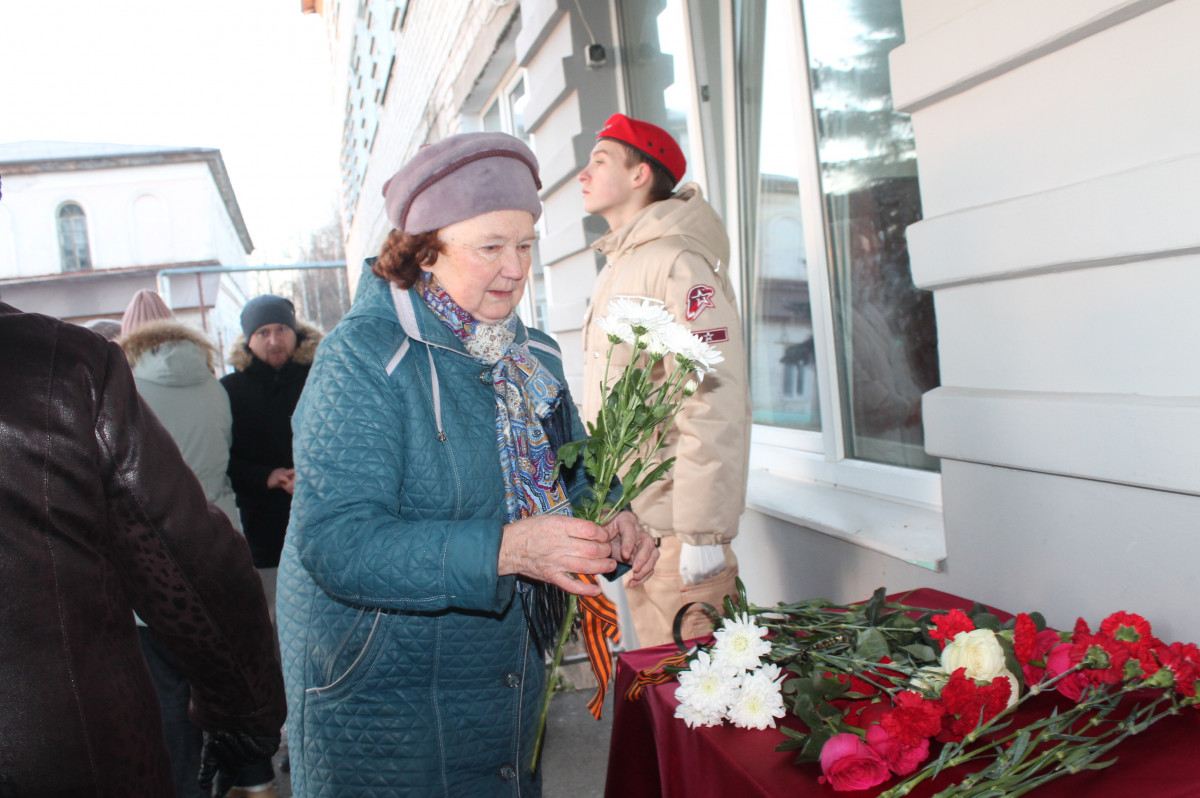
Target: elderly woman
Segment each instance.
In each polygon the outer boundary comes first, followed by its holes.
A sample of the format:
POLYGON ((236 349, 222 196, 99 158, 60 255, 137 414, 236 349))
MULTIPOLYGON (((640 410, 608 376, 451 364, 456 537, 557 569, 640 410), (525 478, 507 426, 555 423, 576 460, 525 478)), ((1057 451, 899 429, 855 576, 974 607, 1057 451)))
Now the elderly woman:
POLYGON ((524 327, 515 312, 528 278, 540 204, 536 159, 523 142, 502 133, 461 134, 424 148, 383 187, 392 230, 377 259, 367 261, 351 311, 322 344, 294 419, 297 486, 280 572, 278 616, 289 698, 288 734, 294 791, 304 796, 538 796, 541 780, 530 769, 544 683, 545 649, 561 591, 595 596, 601 588, 573 576, 611 574, 624 562, 640 582, 650 575, 658 553, 631 513, 624 513, 606 528, 569 516, 569 504, 589 487, 571 473, 555 476, 555 445, 583 435, 565 386, 559 349, 547 335, 524 327))

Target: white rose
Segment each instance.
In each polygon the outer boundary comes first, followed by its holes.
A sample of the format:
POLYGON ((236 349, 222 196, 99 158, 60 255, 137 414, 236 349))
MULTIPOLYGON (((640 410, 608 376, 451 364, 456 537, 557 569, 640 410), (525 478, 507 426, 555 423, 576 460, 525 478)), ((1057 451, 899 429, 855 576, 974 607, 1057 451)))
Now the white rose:
POLYGON ((965 668, 967 677, 977 680, 990 681, 998 676, 1007 674, 1006 664, 1004 652, 993 631, 986 629, 976 629, 969 632, 962 632, 955 636, 953 640, 943 651, 941 657, 941 665, 950 675, 959 668, 965 668))

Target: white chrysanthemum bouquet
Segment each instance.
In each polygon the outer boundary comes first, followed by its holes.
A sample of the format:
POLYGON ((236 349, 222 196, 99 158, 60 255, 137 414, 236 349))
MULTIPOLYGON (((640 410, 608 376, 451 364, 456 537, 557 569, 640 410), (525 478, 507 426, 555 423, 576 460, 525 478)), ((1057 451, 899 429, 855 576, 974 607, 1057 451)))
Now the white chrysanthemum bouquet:
POLYGON ((588 438, 562 446, 557 454, 564 468, 573 466, 580 453, 593 490, 585 504, 574 508, 576 516, 604 524, 610 521, 647 487, 663 477, 675 461, 673 457, 649 467, 653 454, 663 446, 663 436, 679 410, 684 398, 693 394, 704 376, 714 371, 714 366, 724 360, 721 353, 677 322, 660 301, 631 297, 616 297, 609 303, 608 314, 595 320, 609 338, 601 406, 596 419, 587 425, 588 438), (622 344, 632 347, 633 352, 621 375, 614 382, 610 373, 614 349, 622 344), (664 381, 654 384, 652 373, 665 360, 668 364, 664 381), (612 502, 610 494, 621 479, 620 499, 612 502))
MULTIPOLYGON (((702 379, 724 360, 721 353, 677 322, 661 301, 636 297, 615 297, 609 304, 607 314, 595 321, 608 336, 609 346, 601 391, 602 402, 596 419, 587 425, 587 438, 562 445, 558 451, 558 467, 573 468, 580 456, 591 488, 581 503, 573 507, 574 516, 605 525, 611 521, 645 489, 665 476, 675 461, 672 456, 654 464, 653 457, 664 445, 664 435, 677 414, 685 397, 693 395, 702 379), (626 366, 614 381, 610 372, 614 351, 619 345, 633 348, 626 366)), ((566 641, 574 625, 579 605, 578 596, 570 595, 552 658, 532 767, 536 769, 548 709, 566 641)), ((607 642, 596 645, 607 652, 607 642)), ((600 698, 608 685, 601 684, 600 698)), ((585 646, 589 627, 585 623, 585 646)), ((611 670, 610 659, 605 667, 611 670)))
POLYGON ((762 662, 771 652, 771 643, 764 638, 769 630, 757 626, 746 613, 725 620, 723 626, 714 633, 715 643, 711 649, 699 651, 686 670, 679 672, 675 696, 679 704, 674 715, 684 720, 689 727, 719 725, 727 720, 739 728, 762 729, 776 727, 776 718, 782 718, 785 712, 781 688, 782 671, 777 664, 762 662))

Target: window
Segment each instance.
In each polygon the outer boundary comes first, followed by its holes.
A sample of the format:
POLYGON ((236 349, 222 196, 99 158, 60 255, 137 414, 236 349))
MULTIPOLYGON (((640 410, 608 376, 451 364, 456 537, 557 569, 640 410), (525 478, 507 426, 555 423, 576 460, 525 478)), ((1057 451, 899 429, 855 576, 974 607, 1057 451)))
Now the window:
POLYGON ((60 207, 57 214, 57 226, 63 272, 90 271, 92 267, 85 214, 81 206, 73 202, 67 202, 60 207))
POLYGON ((703 0, 624 0, 619 4, 628 112, 677 132, 699 174, 708 176, 706 193, 720 197, 724 179, 728 197, 718 210, 727 221, 737 254, 747 339, 755 432, 752 465, 786 476, 930 507, 940 506, 939 462, 924 452, 920 396, 938 385, 937 337, 931 294, 915 289, 909 268, 905 228, 921 218, 916 155, 910 119, 892 109, 888 54, 903 42, 900 0, 732 0, 714 20, 716 6, 703 0), (718 119, 732 115, 731 141, 718 119), (712 41, 730 41, 724 57, 712 41))
POLYGON ((665 3, 646 0, 635 0, 621 4, 620 22, 622 41, 629 43, 625 48, 627 114, 653 123, 667 130, 679 143, 688 160, 688 168, 681 182, 693 180, 695 154, 691 151, 688 119, 693 91, 692 70, 688 68, 687 47, 682 0, 669 0, 665 3))
POLYGON ((741 215, 755 422, 812 434, 794 437, 796 445, 836 460, 848 459, 936 471, 938 462, 924 453, 920 396, 939 384, 932 298, 912 285, 904 229, 921 217, 911 120, 892 110, 887 56, 903 40, 899 0, 780 0, 735 2, 741 215))
MULTIPOLYGON (((530 135, 526 127, 524 113, 529 99, 526 87, 524 71, 518 69, 505 80, 501 81, 499 88, 486 104, 480 118, 480 124, 483 130, 505 132, 518 138, 533 146, 530 135)), ((526 324, 545 330, 548 319, 548 302, 544 270, 535 249, 529 282, 518 312, 526 324)), ((543 227, 539 221, 539 235, 543 227)))

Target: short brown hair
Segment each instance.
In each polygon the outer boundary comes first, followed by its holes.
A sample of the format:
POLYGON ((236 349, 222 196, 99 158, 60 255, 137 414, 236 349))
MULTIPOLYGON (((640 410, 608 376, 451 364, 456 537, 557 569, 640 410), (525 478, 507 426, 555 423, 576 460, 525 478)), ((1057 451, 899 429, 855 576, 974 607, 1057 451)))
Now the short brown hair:
POLYGON ((372 266, 373 273, 380 277, 393 283, 403 290, 410 288, 420 280, 423 267, 432 266, 444 249, 444 242, 439 238, 437 230, 413 234, 408 234, 394 229, 389 234, 372 266))
POLYGON ((606 138, 604 140, 616 142, 625 152, 625 166, 632 167, 641 163, 647 164, 650 168, 652 174, 649 196, 650 203, 672 198, 674 192, 674 188, 677 182, 669 171, 661 163, 634 147, 618 139, 606 138))

